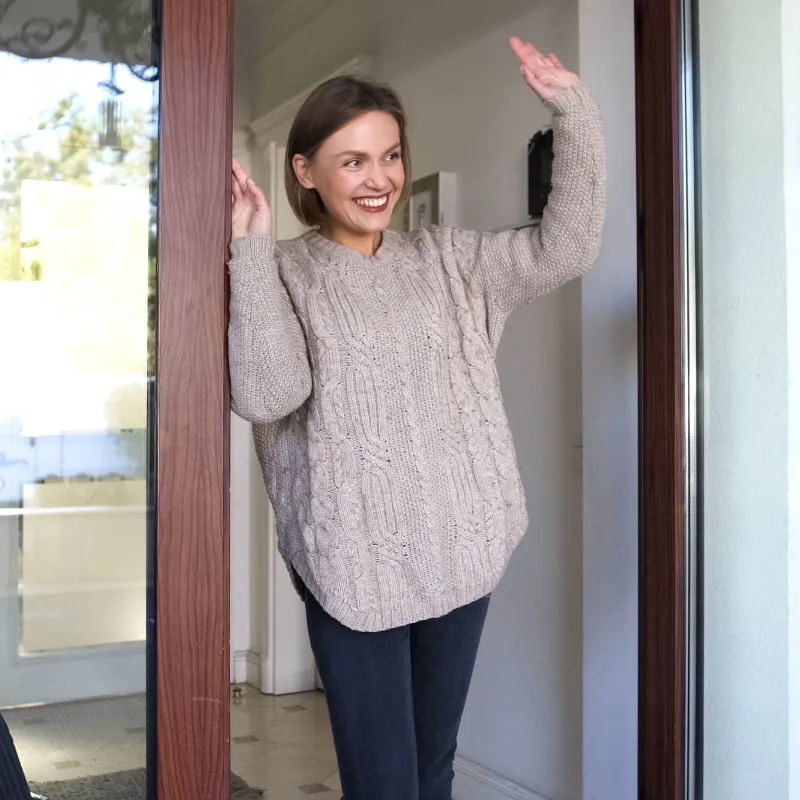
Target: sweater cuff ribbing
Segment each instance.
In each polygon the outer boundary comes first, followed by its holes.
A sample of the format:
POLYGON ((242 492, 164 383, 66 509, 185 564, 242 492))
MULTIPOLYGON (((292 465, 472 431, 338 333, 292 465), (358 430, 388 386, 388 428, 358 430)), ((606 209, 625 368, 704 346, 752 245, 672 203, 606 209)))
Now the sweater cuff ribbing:
POLYGON ((554 115, 563 115, 574 109, 584 108, 593 104, 592 98, 587 88, 582 82, 574 86, 569 87, 543 103, 554 115))
POLYGON ((275 241, 273 237, 269 236, 258 237, 252 236, 233 239, 230 244, 230 252, 232 260, 247 260, 263 258, 272 258, 274 254, 275 241))

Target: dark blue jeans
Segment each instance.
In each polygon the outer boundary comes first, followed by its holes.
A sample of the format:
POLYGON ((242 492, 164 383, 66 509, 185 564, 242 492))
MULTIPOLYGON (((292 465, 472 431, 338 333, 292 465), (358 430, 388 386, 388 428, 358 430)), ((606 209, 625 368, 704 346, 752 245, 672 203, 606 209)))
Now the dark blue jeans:
POLYGON ((345 800, 451 800, 457 737, 490 598, 486 597, 442 617, 379 633, 361 633, 346 628, 329 616, 306 590, 306 612, 311 644, 326 694, 345 800))

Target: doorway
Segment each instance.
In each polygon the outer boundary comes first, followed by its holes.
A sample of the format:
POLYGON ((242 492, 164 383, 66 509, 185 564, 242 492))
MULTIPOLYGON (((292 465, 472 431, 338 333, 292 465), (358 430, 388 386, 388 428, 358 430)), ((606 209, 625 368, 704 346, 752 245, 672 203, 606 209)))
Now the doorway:
MULTIPOLYGON (((236 3, 234 154, 265 190, 272 205, 277 237, 290 238, 302 231, 289 208, 282 185, 284 147, 292 118, 313 86, 336 73, 356 73, 386 81, 398 90, 409 111, 414 177, 440 187, 444 223, 488 231, 522 224, 527 220, 526 163, 528 141, 550 117, 521 81, 507 38, 514 34, 529 36, 579 69, 578 2, 413 2, 400 11, 389 2, 290 3, 244 1, 236 3)), ((531 527, 494 599, 461 738, 456 789, 459 797, 506 797, 511 790, 526 798, 578 797, 582 790, 583 732, 583 585, 581 288, 575 283, 512 316, 499 351, 499 371, 529 500, 531 527)), ((231 424, 231 507, 232 643, 235 679, 276 694, 314 689, 313 662, 306 635, 304 613, 276 551, 271 517, 247 427, 234 418, 231 424)), ((298 791, 293 769, 260 770, 269 747, 281 746, 290 765, 294 758, 281 733, 259 712, 245 713, 251 698, 245 689, 242 706, 233 708, 232 767, 245 777, 262 775, 274 797, 298 791)), ((294 718, 280 714, 279 727, 299 732, 303 714, 311 719, 314 711, 295 711, 294 718)), ((333 788, 326 768, 303 778, 304 785, 333 788)))
MULTIPOLYGON (((224 380, 224 272, 230 141, 225 110, 231 107, 228 3, 165 0, 160 43, 163 62, 159 234, 158 484, 157 525, 158 650, 150 650, 151 693, 158 692, 158 726, 161 798, 228 796, 228 638, 227 529, 226 388, 224 380)), ((630 358, 636 347, 626 319, 635 307, 633 258, 636 220, 632 186, 633 116, 626 76, 632 75, 632 16, 626 2, 581 2, 580 64, 610 115, 616 186, 601 273, 582 301, 583 403, 585 457, 582 461, 587 536, 575 557, 583 556, 583 657, 587 672, 582 682, 584 735, 588 744, 570 755, 569 769, 584 774, 584 791, 599 797, 631 797, 635 771, 635 702, 631 700, 635 679, 635 586, 629 568, 635 556, 635 490, 628 457, 618 457, 621 442, 626 453, 635 440, 635 380, 631 381, 630 358)), ((250 670, 256 654, 247 641, 232 654, 250 670)), ((493 791, 504 784, 475 769, 470 776, 493 791)), ((331 51, 332 70, 347 62, 348 55, 331 51)), ((399 22, 420 30, 420 16, 409 14, 399 22)), ((310 82, 309 76, 294 74, 298 93, 310 82)), ((515 764, 528 758, 532 748, 520 745, 515 764)), ((495 725, 489 733, 501 742, 508 731, 495 725)), ((295 4, 280 3, 287 18, 297 13, 295 4)), ((480 168, 482 150, 465 154, 480 168)), ((394 54, 397 60, 413 58, 407 51, 394 54)), ((361 17, 350 28, 361 31, 361 17)), ((563 318, 553 311, 550 323, 563 318)))

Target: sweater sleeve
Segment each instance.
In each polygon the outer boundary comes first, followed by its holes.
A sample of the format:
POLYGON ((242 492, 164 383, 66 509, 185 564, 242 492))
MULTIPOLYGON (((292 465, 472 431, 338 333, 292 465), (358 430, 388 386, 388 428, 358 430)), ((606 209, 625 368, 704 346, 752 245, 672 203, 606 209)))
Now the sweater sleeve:
POLYGON ((553 113, 554 159, 551 192, 540 226, 496 233, 455 232, 454 239, 458 252, 471 263, 467 265, 482 285, 490 309, 504 316, 526 303, 581 275, 589 269, 599 255, 605 212, 606 173, 605 147, 600 112, 588 91, 582 84, 564 91, 544 104, 553 113))
POLYGON ((288 293, 279 275, 275 252, 275 241, 270 237, 249 237, 232 241, 229 268, 231 290, 228 347, 233 412, 252 423, 267 424, 287 416, 302 405, 311 394, 312 380, 305 338, 288 293))

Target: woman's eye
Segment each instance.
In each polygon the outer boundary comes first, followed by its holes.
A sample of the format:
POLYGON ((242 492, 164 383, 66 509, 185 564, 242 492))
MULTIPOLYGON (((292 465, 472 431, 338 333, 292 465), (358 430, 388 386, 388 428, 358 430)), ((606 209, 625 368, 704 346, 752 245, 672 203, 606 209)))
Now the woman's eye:
POLYGON ((345 163, 346 168, 347 167, 357 167, 361 164, 360 160, 356 159, 354 159, 350 161, 345 163))
POLYGON ((400 159, 401 155, 398 151, 389 155, 388 160, 393 161, 400 159))

